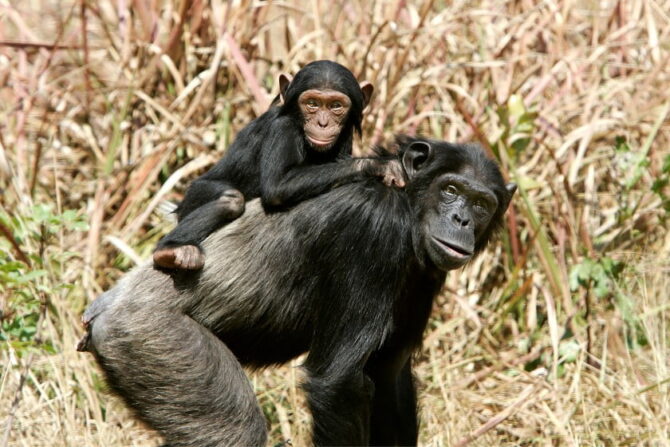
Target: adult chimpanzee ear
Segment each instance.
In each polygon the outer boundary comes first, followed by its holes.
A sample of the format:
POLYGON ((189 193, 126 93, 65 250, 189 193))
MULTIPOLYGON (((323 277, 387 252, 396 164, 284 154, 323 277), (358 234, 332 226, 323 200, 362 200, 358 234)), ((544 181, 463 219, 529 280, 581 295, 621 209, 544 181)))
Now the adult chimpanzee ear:
POLYGON ((369 103, 372 95, 374 91, 374 87, 373 86, 370 82, 366 81, 362 81, 360 84, 360 88, 363 94, 364 99, 363 104, 363 108, 365 108, 369 103))
POLYGON ((283 73, 279 75, 279 81, 280 91, 279 93, 281 100, 282 105, 285 101, 285 97, 286 91, 289 85, 293 78, 289 75, 283 73))
POLYGON ((517 189, 517 184, 512 182, 505 185, 505 188, 507 192, 507 203, 506 201, 505 207, 503 211, 507 209, 511 200, 517 189))
POLYGON ((432 146, 427 141, 413 141, 402 155, 402 163, 405 171, 410 179, 414 177, 414 176, 432 156, 433 152, 432 146))

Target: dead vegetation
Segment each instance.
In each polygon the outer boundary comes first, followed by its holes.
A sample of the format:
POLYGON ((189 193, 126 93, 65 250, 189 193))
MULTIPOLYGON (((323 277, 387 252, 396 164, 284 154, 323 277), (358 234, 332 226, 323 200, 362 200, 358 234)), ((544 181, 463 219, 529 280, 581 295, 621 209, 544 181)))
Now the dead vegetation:
MULTIPOLYGON (((377 87, 366 117, 360 151, 397 133, 418 133, 452 141, 477 141, 501 162, 507 176, 521 185, 500 242, 464 271, 451 274, 436 307, 417 363, 422 409, 421 446, 670 446, 670 338, 669 334, 670 242, 666 224, 670 215, 670 100, 670 2, 666 0, 570 1, 349 1, 101 0, 0 0, 0 421, 0 446, 147 446, 159 443, 154 434, 137 424, 106 389, 90 357, 73 351, 81 330, 77 320, 86 304, 148 253, 172 224, 160 210, 165 200, 178 200, 187 182, 220 157, 235 134, 268 106, 280 71, 294 72, 312 59, 333 58, 377 87)), ((273 444, 287 438, 300 447, 308 440, 308 417, 299 390, 299 370, 297 364, 256 374, 252 379, 270 423, 273 444)))

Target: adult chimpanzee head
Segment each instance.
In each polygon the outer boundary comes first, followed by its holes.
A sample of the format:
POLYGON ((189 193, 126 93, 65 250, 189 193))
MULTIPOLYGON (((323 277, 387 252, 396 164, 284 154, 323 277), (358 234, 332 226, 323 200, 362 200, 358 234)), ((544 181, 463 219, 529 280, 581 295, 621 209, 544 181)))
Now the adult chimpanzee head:
POLYGON ((514 183, 505 183, 497 166, 477 145, 459 145, 442 142, 399 136, 402 163, 408 178, 407 188, 409 194, 417 196, 413 203, 419 213, 424 235, 423 243, 426 253, 436 266, 444 270, 457 268, 469 261, 482 250, 503 221, 503 215, 517 187, 514 183))
POLYGON ((337 143, 338 137, 351 138, 353 130, 361 134, 362 111, 368 104, 373 91, 373 86, 367 82, 358 83, 351 71, 336 62, 324 60, 310 63, 300 70, 292 80, 286 75, 281 75, 279 80, 283 112, 294 114, 302 123, 306 141, 311 147, 320 152, 329 150, 337 143))

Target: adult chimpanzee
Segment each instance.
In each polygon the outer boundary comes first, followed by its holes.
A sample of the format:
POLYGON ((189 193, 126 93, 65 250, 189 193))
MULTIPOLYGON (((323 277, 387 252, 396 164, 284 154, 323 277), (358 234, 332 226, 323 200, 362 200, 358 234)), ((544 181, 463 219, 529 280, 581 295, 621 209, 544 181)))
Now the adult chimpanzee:
POLYGON ((244 210, 245 199, 260 197, 266 210, 284 209, 308 198, 321 194, 334 186, 357 180, 366 175, 377 175, 402 184, 401 177, 394 178, 392 172, 394 166, 377 163, 362 159, 351 159, 353 134, 361 131, 362 111, 369 101, 373 88, 369 83, 359 84, 347 68, 334 62, 324 60, 310 63, 298 72, 292 81, 284 75, 280 76, 280 99, 270 109, 242 130, 223 158, 209 171, 194 181, 187 190, 185 197, 177 209, 178 226, 160 241, 154 254, 154 262, 164 268, 201 269, 205 259, 199 244, 211 233, 225 223, 238 217, 244 210), (351 158, 346 162, 341 162, 341 158, 351 158))
POLYGON ((482 251, 500 224, 516 185, 505 184, 497 166, 478 147, 405 137, 401 141, 398 157, 407 175, 406 189, 390 188, 368 177, 303 202, 284 213, 265 214, 258 201, 249 202, 245 214, 204 241, 210 257, 203 270, 189 274, 179 271, 168 274, 144 264, 125 276, 117 286, 95 301, 85 313, 90 332, 83 347, 93 352, 110 385, 144 421, 161 433, 170 446, 263 446, 266 441, 266 422, 241 366, 258 367, 281 363, 307 351, 305 388, 313 418, 313 440, 315 445, 415 445, 417 441, 417 408, 410 356, 420 345, 432 305, 448 270, 459 268, 482 251))

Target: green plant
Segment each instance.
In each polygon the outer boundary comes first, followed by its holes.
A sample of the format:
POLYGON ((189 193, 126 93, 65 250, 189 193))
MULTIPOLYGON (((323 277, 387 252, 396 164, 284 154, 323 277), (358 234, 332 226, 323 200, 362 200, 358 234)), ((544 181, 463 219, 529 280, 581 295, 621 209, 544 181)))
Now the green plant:
POLYGON ((634 297, 628 295, 619 288, 617 283, 622 280, 622 274, 625 267, 624 263, 606 256, 598 259, 587 258, 572 268, 569 278, 571 292, 575 292, 581 288, 585 290, 587 294, 586 298, 587 304, 584 317, 588 320, 590 307, 590 294, 601 300, 608 299, 612 307, 616 308, 625 324, 625 338, 630 348, 636 348, 647 343, 645 336, 638 317, 634 311, 635 307, 634 297))
POLYGON ((661 205, 665 212, 661 217, 662 221, 665 222, 670 214, 670 193, 669 189, 670 181, 670 155, 666 155, 663 162, 660 174, 654 181, 651 188, 654 193, 661 199, 661 205))
MULTIPOLYGON (((63 230, 80 231, 87 230, 88 226, 84 218, 71 209, 59 214, 53 212, 52 206, 39 204, 32 207, 31 212, 25 215, 11 216, 0 210, 0 221, 6 237, 0 240, 0 293, 5 299, 5 305, 0 316, 0 341, 6 341, 19 352, 40 342, 36 338, 40 320, 48 304, 48 297, 59 289, 72 287, 49 279, 58 278, 59 266, 68 259, 77 254, 49 249, 54 242, 54 236, 63 230)), ((42 347, 50 351, 53 349, 51 344, 43 343, 42 347)))

